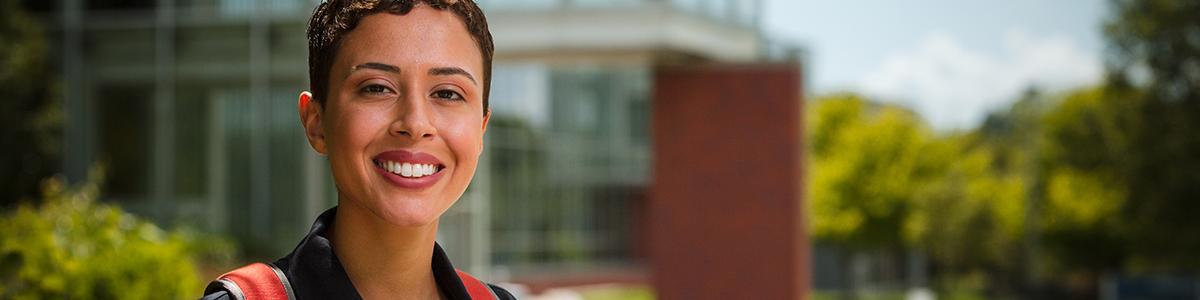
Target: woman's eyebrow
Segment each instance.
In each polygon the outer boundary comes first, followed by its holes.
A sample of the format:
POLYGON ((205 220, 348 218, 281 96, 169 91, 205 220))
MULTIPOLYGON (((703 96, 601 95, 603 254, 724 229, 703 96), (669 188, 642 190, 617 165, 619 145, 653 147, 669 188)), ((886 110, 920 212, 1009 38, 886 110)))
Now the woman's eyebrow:
POLYGON ((461 68, 455 67, 438 67, 429 69, 428 75, 435 76, 457 75, 461 75, 471 80, 472 83, 478 85, 478 84, 471 74, 461 68))
POLYGON ((396 66, 382 63, 374 62, 369 62, 357 65, 352 68, 352 71, 356 71, 362 69, 372 69, 389 72, 396 73, 400 73, 400 68, 396 66))
MULTIPOLYGON (((438 67, 429 69, 427 74, 433 76, 461 75, 472 81, 472 83, 478 85, 475 79, 470 73, 459 67, 438 67)), ((369 62, 357 65, 352 68, 353 71, 364 69, 371 69, 394 73, 400 73, 400 68, 396 66, 388 64, 376 62, 369 62)))

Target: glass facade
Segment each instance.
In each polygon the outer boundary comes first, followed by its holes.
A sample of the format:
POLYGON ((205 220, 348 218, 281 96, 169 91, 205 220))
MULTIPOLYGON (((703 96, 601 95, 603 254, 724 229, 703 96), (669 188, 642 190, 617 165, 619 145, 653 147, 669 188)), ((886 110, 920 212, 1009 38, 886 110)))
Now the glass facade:
POLYGON ((653 6, 669 5, 673 9, 698 15, 731 24, 735 24, 740 26, 757 27, 759 9, 763 0, 477 0, 485 10, 541 10, 564 9, 642 8, 653 6))
POLYGON ((309 150, 295 117, 295 93, 307 86, 304 25, 313 1, 299 0, 243 1, 94 1, 64 0, 34 8, 57 26, 51 26, 64 78, 67 118, 65 173, 77 181, 95 162, 106 166, 105 198, 165 224, 193 226, 234 236, 252 257, 274 256, 289 250, 318 212, 334 204, 333 189, 321 158, 309 150))
POLYGON ((583 66, 499 65, 496 72, 494 116, 489 125, 486 154, 491 165, 485 180, 491 180, 493 263, 519 270, 523 268, 541 269, 565 266, 609 265, 635 261, 631 240, 638 231, 632 227, 634 209, 644 201, 649 169, 649 144, 646 138, 650 81, 648 66, 623 67, 583 66))

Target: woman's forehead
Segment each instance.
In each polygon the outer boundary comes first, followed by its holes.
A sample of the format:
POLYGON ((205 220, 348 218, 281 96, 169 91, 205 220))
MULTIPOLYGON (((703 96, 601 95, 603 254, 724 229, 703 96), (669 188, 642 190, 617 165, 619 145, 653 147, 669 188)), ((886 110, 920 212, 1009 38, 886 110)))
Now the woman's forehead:
POLYGON ((338 49, 338 57, 335 64, 345 68, 370 62, 378 62, 396 66, 402 69, 407 65, 435 65, 441 67, 459 67, 478 77, 482 66, 482 54, 461 20, 449 11, 420 6, 404 15, 399 15, 388 13, 378 13, 363 18, 353 30, 348 33, 338 49))

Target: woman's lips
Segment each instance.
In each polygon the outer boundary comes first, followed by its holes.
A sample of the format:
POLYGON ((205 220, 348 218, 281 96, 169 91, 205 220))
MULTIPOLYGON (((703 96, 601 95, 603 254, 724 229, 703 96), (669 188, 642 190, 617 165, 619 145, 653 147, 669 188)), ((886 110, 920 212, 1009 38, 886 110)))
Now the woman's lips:
POLYGON ((396 150, 381 153, 372 159, 376 171, 393 184, 403 188, 416 189, 422 189, 433 185, 441 178, 445 167, 436 157, 424 153, 396 150))

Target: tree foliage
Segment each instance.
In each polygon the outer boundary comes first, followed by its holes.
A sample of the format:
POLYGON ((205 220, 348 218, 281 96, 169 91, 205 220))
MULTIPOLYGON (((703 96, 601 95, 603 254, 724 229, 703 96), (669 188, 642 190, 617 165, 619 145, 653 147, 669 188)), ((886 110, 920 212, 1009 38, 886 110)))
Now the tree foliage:
POLYGON ((1180 233, 1200 232, 1200 218, 1194 217, 1200 206, 1200 179, 1195 170, 1200 169, 1200 119, 1200 2, 1188 0, 1112 0, 1114 15, 1105 28, 1112 50, 1109 63, 1112 74, 1104 94, 1090 107, 1096 127, 1086 128, 1078 124, 1062 124, 1073 132, 1095 136, 1096 140, 1063 139, 1063 151, 1088 154, 1095 157, 1087 161, 1068 161, 1070 166, 1085 170, 1096 169, 1103 173, 1098 180, 1110 180, 1121 189, 1120 217, 1124 222, 1119 236, 1127 246, 1127 259, 1136 263, 1138 268, 1170 269, 1200 269, 1200 238, 1181 238, 1180 233), (1109 149, 1095 154, 1096 149, 1109 149))
POLYGON ((809 145, 811 178, 808 197, 811 209, 810 229, 815 239, 854 251, 885 249, 892 250, 917 250, 927 253, 944 278, 983 278, 981 282, 996 281, 983 276, 989 271, 1015 272, 1021 260, 1013 259, 1022 248, 1026 230, 1028 170, 1032 164, 1026 147, 1019 146, 1030 139, 1026 128, 1016 125, 1031 117, 1024 114, 1012 113, 994 118, 988 130, 966 133, 935 134, 917 115, 899 107, 872 103, 855 94, 837 94, 817 98, 810 107, 809 145))
POLYGON ((38 181, 54 174, 59 169, 61 113, 54 92, 55 83, 49 70, 47 42, 39 23, 22 10, 18 0, 0 0, 0 100, 0 147, 0 195, 6 195, 0 202, 0 207, 9 205, 23 199, 28 200, 38 196, 38 181))
POLYGON ((811 231, 818 240, 859 249, 904 247, 926 251, 941 275, 983 279, 994 289, 1002 280, 1015 281, 1039 276, 1052 282, 1058 276, 1089 279, 1094 292, 1097 277, 1104 272, 1194 272, 1200 268, 1200 239, 1193 234, 1200 231, 1200 174, 1200 55, 1200 2, 1185 0, 1112 0, 1114 16, 1104 27, 1111 45, 1108 80, 1095 86, 1047 96, 1031 91, 1006 111, 994 113, 979 127, 966 132, 934 133, 924 127, 919 117, 897 107, 874 104, 855 94, 828 95, 812 102, 809 121, 811 231))
POLYGON ((980 143, 976 135, 954 135, 939 140, 942 171, 936 181, 932 181, 926 191, 917 200, 917 209, 911 222, 905 228, 904 234, 916 242, 915 246, 928 252, 933 261, 950 274, 967 274, 987 268, 1013 268, 1014 260, 1025 230, 1026 206, 1026 182, 1020 171, 1005 171, 996 166, 1004 164, 1005 155, 1012 155, 980 143))
POLYGON ((164 231, 153 224, 123 211, 115 206, 97 203, 98 188, 94 182, 73 188, 65 188, 59 180, 49 180, 40 207, 25 202, 14 211, 0 218, 0 298, 7 299, 187 299, 195 297, 203 287, 194 261, 201 257, 231 259, 233 251, 229 243, 221 240, 207 240, 185 231, 164 231))
POLYGON ((907 243, 895 231, 908 221, 917 191, 929 177, 931 171, 924 168, 922 153, 927 147, 931 133, 913 113, 896 107, 871 104, 859 96, 851 94, 827 96, 815 102, 810 119, 810 155, 812 179, 808 190, 813 216, 811 227, 816 238, 855 248, 901 247, 907 243))
POLYGON ((1097 87, 1067 93, 1042 119, 1044 141, 1041 147, 1041 167, 1045 175, 1045 196, 1041 221, 1042 239, 1054 262, 1061 268, 1083 270, 1095 272, 1120 268, 1124 262, 1131 236, 1125 208, 1130 204, 1130 170, 1126 164, 1131 158, 1134 134, 1143 123, 1135 114, 1141 98, 1134 94, 1116 94, 1116 89, 1097 87))

